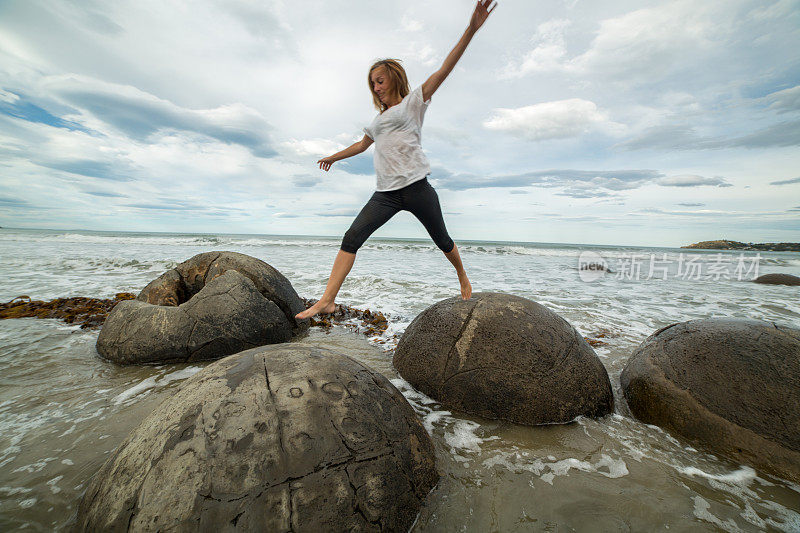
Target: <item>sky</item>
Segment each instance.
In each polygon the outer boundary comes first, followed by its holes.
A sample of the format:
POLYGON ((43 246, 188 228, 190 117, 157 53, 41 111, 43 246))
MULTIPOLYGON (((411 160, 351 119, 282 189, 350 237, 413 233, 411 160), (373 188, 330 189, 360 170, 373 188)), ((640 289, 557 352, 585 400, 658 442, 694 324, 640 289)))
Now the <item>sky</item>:
MULTIPOLYGON (((400 58, 413 90, 437 70, 466 29, 475 1, 457 0, 384 2, 299 0, 86 1, 0 0, 0 227, 342 236, 375 189, 374 146, 323 171, 316 161, 358 142, 376 114, 367 82, 368 67, 379 58, 400 58)), ((450 235, 454 239, 671 246, 722 238, 748 242, 800 242, 800 0, 637 1, 501 0, 454 69, 432 97, 422 127, 422 142, 450 235)), ((409 212, 401 212, 375 233, 376 237, 427 238, 425 228, 409 212)))

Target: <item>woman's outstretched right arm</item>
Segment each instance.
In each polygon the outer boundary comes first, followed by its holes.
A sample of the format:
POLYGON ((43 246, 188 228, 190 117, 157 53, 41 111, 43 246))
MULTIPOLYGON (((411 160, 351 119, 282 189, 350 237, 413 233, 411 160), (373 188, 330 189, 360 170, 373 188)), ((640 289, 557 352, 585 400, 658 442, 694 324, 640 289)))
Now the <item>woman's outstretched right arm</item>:
POLYGON ((422 93, 423 101, 427 102, 453 69, 464 52, 472 38, 488 17, 497 7, 496 1, 489 10, 493 0, 478 0, 468 26, 461 38, 446 58, 439 70, 433 73, 422 85, 422 93))
POLYGON ((373 142, 373 140, 365 134, 361 141, 357 142, 341 151, 322 159, 318 160, 319 168, 328 171, 334 162, 340 160, 356 155, 365 151, 373 142))

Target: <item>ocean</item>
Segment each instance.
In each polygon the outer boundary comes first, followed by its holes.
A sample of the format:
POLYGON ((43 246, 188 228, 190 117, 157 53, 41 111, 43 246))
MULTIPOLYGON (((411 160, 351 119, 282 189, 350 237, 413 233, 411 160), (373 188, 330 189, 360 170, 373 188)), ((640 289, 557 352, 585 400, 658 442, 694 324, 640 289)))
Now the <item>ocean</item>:
MULTIPOLYGON (((571 424, 528 427, 450 412, 406 383, 392 367, 391 359, 396 340, 418 313, 436 302, 460 294, 455 270, 431 241, 371 238, 362 248, 336 302, 385 313, 390 321, 388 331, 372 338, 339 325, 328 333, 313 327, 308 340, 339 349, 387 376, 410 401, 433 438, 441 480, 425 503, 412 531, 498 531, 565 530, 586 531, 653 530, 800 531, 800 486, 724 459, 631 417, 622 395, 618 378, 631 352, 652 332, 673 322, 712 317, 754 318, 800 328, 799 288, 756 284, 748 281, 764 273, 800 274, 800 253, 712 251, 669 248, 510 242, 457 241, 474 292, 505 292, 529 298, 560 314, 583 335, 608 343, 594 349, 609 372, 615 396, 615 414, 597 420, 580 418, 571 424), (579 270, 579 264, 604 261, 611 272, 579 270)), ((133 428, 184 380, 207 364, 123 367, 101 360, 94 349, 99 329, 84 330, 55 319, 22 318, 0 322, 0 530, 58 531, 66 526, 89 479, 133 428)), ((25 294, 38 301, 71 296, 111 298, 118 292, 139 292, 150 280, 196 254, 208 251, 237 251, 266 261, 289 279, 300 297, 320 298, 340 243, 340 237, 112 232, 73 230, 29 230, 4 228, 0 230, 0 302, 25 294)))

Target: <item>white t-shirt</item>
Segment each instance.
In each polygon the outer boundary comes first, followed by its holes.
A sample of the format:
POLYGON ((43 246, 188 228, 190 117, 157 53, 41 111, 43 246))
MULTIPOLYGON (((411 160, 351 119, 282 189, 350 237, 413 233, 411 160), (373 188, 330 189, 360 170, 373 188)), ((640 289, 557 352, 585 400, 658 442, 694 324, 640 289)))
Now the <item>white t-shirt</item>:
POLYGON ((424 178, 430 174, 430 166, 421 146, 421 129, 425 112, 431 100, 423 101, 421 85, 405 96, 401 102, 378 114, 369 126, 364 128, 364 132, 375 142, 374 165, 377 177, 377 191, 387 191, 399 189, 424 178))

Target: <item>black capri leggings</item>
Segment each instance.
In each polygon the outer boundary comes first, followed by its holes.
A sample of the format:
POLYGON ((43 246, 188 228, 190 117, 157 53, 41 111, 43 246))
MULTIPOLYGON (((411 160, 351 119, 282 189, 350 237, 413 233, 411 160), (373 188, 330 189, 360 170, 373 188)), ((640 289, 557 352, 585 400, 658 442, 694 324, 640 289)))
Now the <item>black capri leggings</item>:
POLYGON ((341 246, 342 251, 355 253, 374 232, 401 210, 409 211, 423 224, 438 248, 447 253, 453 250, 454 244, 446 229, 437 193, 425 177, 411 184, 397 190, 381 192, 376 190, 370 199, 360 212, 344 235, 341 246))

